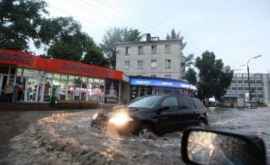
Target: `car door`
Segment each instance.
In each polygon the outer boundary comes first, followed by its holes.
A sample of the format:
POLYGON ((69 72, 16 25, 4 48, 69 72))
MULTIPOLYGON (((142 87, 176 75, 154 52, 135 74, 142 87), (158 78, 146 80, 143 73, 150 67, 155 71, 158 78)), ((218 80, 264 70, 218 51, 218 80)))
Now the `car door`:
POLYGON ((196 119, 196 112, 192 98, 185 96, 179 96, 178 98, 179 104, 179 108, 178 110, 179 112, 177 116, 177 125, 180 127, 184 127, 193 124, 196 119))
POLYGON ((162 101, 160 104, 160 109, 166 108, 164 110, 160 111, 160 113, 158 117, 159 122, 158 127, 159 130, 163 132, 171 131, 175 129, 177 120, 177 115, 179 115, 178 109, 179 105, 178 102, 177 97, 173 96, 169 96, 162 100, 162 101))

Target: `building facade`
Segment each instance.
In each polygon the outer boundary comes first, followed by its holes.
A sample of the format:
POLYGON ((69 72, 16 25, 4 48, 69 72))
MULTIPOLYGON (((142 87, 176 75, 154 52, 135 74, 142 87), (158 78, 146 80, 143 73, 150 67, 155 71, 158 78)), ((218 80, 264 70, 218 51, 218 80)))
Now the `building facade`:
POLYGON ((26 52, 7 50, 0 50, 0 101, 35 103, 49 103, 52 97, 56 97, 58 102, 81 102, 96 101, 100 103, 108 102, 113 103, 121 103, 122 88, 125 81, 128 85, 128 80, 124 80, 124 76, 123 72, 110 69, 93 65, 84 64, 77 62, 55 59, 49 59, 36 56, 26 52))
POLYGON ((118 43, 117 46, 116 69, 122 71, 129 76, 138 76, 155 77, 176 79, 180 80, 183 76, 184 71, 183 58, 183 54, 182 52, 185 45, 182 40, 153 40, 151 37, 145 41, 139 42, 126 42, 118 43))
MULTIPOLYGON (((252 74, 250 74, 250 95, 251 101, 256 102, 264 103, 266 104, 270 104, 270 78, 270 74, 256 73, 252 74)), ((247 73, 235 73, 233 77, 232 82, 226 93, 225 98, 234 98, 241 102, 243 102, 247 101, 249 90, 248 81, 248 77, 247 73)))

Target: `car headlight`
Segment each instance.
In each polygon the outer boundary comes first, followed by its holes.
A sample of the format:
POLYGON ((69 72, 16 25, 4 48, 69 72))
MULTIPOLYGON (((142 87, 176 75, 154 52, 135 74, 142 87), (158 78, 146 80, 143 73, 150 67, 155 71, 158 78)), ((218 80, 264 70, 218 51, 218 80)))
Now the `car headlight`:
POLYGON ((92 116, 92 120, 96 120, 98 116, 98 113, 96 113, 92 116))
POLYGON ((109 123, 120 127, 125 125, 129 122, 133 120, 128 114, 127 112, 121 111, 119 112, 115 112, 117 113, 112 114, 111 118, 109 119, 109 123))

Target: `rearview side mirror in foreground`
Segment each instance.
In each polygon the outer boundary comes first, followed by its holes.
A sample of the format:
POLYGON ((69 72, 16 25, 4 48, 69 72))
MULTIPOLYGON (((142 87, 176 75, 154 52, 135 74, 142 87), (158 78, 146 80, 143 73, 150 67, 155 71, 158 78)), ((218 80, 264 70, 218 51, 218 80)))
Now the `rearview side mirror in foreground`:
POLYGON ((197 165, 266 165, 266 154, 264 142, 259 138, 255 136, 248 136, 231 133, 214 130, 198 128, 191 128, 184 131, 182 141, 182 147, 181 149, 183 161, 188 164, 197 165))

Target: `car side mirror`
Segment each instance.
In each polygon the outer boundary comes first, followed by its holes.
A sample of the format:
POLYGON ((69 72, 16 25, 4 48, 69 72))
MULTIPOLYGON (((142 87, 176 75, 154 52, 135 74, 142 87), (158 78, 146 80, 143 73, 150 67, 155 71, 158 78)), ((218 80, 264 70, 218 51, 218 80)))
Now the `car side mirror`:
POLYGON ((181 147, 182 157, 183 161, 187 164, 196 165, 207 165, 211 164, 224 165, 230 164, 231 165, 256 165, 254 164, 266 165, 266 156, 265 145, 262 139, 255 136, 246 136, 232 133, 224 132, 213 130, 198 128, 191 128, 184 131, 182 139, 182 149, 181 147))

